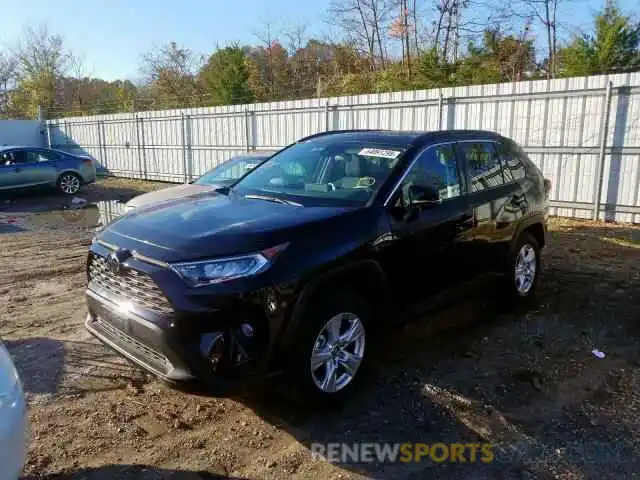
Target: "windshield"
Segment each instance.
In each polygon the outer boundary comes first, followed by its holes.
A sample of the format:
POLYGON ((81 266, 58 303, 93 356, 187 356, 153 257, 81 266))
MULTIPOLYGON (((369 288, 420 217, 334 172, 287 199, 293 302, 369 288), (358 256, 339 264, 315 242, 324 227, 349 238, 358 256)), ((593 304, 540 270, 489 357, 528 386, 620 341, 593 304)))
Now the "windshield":
POLYGON ((301 201, 305 199, 315 199, 330 203, 364 204, 373 196, 389 176, 405 148, 355 140, 338 140, 327 138, 320 138, 294 145, 282 151, 238 182, 233 188, 234 193, 300 197, 301 201))
POLYGON ((232 183, 243 175, 249 170, 254 168, 268 158, 268 156, 245 155, 232 158, 211 170, 210 170, 193 182, 194 184, 203 185, 224 185, 232 183))

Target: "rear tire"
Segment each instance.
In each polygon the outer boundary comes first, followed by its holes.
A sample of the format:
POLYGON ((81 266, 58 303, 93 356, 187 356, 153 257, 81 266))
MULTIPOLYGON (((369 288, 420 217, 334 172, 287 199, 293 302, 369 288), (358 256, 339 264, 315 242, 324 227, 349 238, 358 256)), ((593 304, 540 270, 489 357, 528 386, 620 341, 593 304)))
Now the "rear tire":
POLYGON ((506 285, 510 292, 512 298, 520 301, 533 298, 536 293, 541 270, 540 247, 535 237, 530 232, 524 232, 519 238, 510 256, 507 273, 506 285))
POLYGON ((82 185, 82 180, 79 175, 72 172, 64 172, 58 179, 57 184, 57 188, 59 192, 65 195, 74 195, 78 193, 82 185))
POLYGON ((340 404, 352 393, 361 377, 366 357, 365 345, 368 338, 367 326, 371 323, 371 308, 364 299, 348 291, 334 291, 316 297, 306 308, 295 338, 288 370, 289 380, 293 387, 294 400, 303 408, 322 409, 340 404))

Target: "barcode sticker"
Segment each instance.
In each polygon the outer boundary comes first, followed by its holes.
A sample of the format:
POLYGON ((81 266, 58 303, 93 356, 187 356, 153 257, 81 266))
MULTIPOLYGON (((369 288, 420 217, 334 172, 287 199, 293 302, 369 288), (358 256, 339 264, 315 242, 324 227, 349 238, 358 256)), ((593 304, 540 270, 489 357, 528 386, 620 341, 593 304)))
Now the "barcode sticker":
POLYGON ((359 155, 364 156, 378 157, 383 158, 394 159, 398 157, 401 153, 401 151, 370 148, 363 148, 359 153, 359 155))

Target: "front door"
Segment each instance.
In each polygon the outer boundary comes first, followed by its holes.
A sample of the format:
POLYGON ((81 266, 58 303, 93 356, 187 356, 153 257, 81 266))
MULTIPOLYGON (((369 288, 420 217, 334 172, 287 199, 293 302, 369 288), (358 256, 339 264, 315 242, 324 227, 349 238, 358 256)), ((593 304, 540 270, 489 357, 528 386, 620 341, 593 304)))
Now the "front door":
POLYGON ((56 163, 57 158, 55 154, 47 151, 35 150, 25 150, 21 152, 24 158, 24 162, 21 166, 21 179, 23 186, 29 186, 52 185, 56 183, 57 176, 56 163))
POLYGON ((389 203, 392 233, 394 242, 387 265, 392 285, 399 287, 398 298, 410 301, 417 300, 446 289, 461 280, 466 271, 465 264, 470 256, 473 237, 473 211, 467 195, 463 172, 457 163, 452 143, 426 147, 417 157, 389 203), (408 191, 413 184, 438 193, 438 203, 418 206, 409 206, 408 191))
POLYGON ((21 187, 25 185, 24 167, 25 157, 23 151, 17 150, 12 150, 10 151, 4 151, 0 156, 0 189, 11 189, 21 187))

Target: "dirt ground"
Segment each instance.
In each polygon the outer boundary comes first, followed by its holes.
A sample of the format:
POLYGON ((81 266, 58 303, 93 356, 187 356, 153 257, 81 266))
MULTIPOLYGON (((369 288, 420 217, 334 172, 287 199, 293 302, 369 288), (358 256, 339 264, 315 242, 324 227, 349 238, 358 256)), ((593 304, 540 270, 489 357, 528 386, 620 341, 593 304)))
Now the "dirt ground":
MULTIPOLYGON (((377 345, 362 390, 342 408, 325 414, 302 413, 278 396, 265 392, 237 399, 209 398, 172 390, 139 371, 94 341, 84 330, 85 256, 93 228, 103 220, 94 215, 89 221, 67 200, 57 197, 27 196, 16 199, 0 199, 0 243, 0 332, 20 371, 29 400, 33 436, 24 478, 89 479, 234 478, 471 478, 624 478, 640 470, 640 276, 640 227, 554 219, 552 225, 538 298, 534 305, 513 310, 503 306, 494 284, 490 283, 446 309, 430 314, 377 345), (312 442, 493 442, 497 459, 491 463, 437 463, 334 465, 312 458, 309 447, 312 442), (606 353, 604 358, 595 357, 593 348, 606 353)), ((106 180, 83 191, 80 197, 110 205, 162 184, 106 180)))

